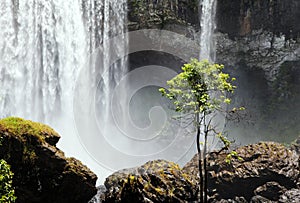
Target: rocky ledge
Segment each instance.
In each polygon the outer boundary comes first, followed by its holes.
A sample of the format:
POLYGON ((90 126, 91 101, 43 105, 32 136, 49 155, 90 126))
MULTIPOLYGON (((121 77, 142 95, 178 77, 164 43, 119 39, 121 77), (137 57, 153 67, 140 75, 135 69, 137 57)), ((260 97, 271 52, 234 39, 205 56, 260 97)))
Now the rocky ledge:
POLYGON ((157 160, 155 161, 150 161, 140 167, 130 169, 126 169, 115 173, 107 178, 105 182, 105 186, 108 190, 101 196, 102 202, 108 203, 123 202, 133 203, 137 202, 141 203, 145 202, 189 202, 195 200, 196 192, 196 187, 188 175, 184 173, 178 165, 174 163, 163 160, 157 160))
POLYGON ((74 158, 66 158, 63 152, 55 146, 60 137, 55 131, 48 126, 19 118, 7 118, 0 120, 0 136, 2 139, 2 144, 0 148, 0 158, 5 160, 9 163, 14 174, 13 181, 18 202, 24 203, 28 202, 32 203, 37 202, 51 203, 56 202, 72 203, 79 202, 77 203, 87 202, 96 194, 97 190, 95 186, 97 178, 95 174, 79 161, 74 158))
MULTIPOLYGON (((209 196, 209 202, 277 202, 300 202, 299 195, 300 188, 299 161, 299 155, 293 148, 291 149, 281 144, 272 142, 260 142, 260 143, 236 148, 239 157, 232 157, 229 163, 226 158, 229 153, 223 152, 219 153, 215 152, 210 153, 208 157, 208 170, 209 178, 208 182, 209 196)), ((182 168, 171 162, 160 160, 147 162, 143 166, 132 169, 128 169, 117 172, 107 178, 105 184, 106 189, 102 188, 102 193, 97 196, 103 202, 129 202, 133 203, 138 202, 196 202, 197 199, 198 167, 197 155, 193 159, 182 168)))

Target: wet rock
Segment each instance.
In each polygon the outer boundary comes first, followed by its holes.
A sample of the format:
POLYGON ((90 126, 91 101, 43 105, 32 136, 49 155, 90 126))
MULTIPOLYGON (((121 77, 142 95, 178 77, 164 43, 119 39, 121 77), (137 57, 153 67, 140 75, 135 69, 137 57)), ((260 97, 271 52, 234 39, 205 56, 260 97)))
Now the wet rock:
POLYGON ((154 161, 150 161, 140 167, 119 171, 110 176, 106 179, 105 184, 107 191, 104 195, 103 202, 107 203, 120 202, 136 203, 145 202, 190 202, 196 200, 196 192, 197 186, 192 183, 189 176, 181 171, 181 168, 177 164, 162 160, 158 160, 154 161))
POLYGON ((17 202, 26 203, 43 202, 47 203, 58 202, 76 202, 80 203, 89 201, 97 191, 95 186, 97 178, 95 174, 79 161, 74 158, 66 158, 63 152, 55 146, 60 136, 52 129, 48 126, 19 118, 8 118, 0 120, 0 135, 2 139, 2 145, 0 148, 0 158, 4 159, 9 163, 14 174, 13 180, 13 184, 15 188, 17 198, 17 202))

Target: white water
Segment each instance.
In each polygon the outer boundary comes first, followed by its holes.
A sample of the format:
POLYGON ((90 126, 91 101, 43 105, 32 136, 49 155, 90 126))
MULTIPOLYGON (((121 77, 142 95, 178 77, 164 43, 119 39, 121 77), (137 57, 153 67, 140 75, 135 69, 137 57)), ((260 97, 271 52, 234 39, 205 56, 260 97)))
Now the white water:
POLYGON ((103 56, 103 60, 94 67, 90 66, 91 70, 90 71, 91 76, 90 87, 95 87, 96 89, 99 78, 94 77, 98 74, 101 74, 103 80, 103 84, 101 98, 102 108, 101 114, 104 114, 102 119, 107 120, 110 106, 110 97, 114 88, 127 71, 127 60, 122 58, 122 57, 126 55, 128 47, 127 30, 127 1, 123 0, 105 0, 99 1, 83 1, 84 13, 84 17, 86 21, 87 28, 89 31, 89 50, 91 58, 95 52, 100 52, 103 56), (110 58, 113 52, 121 61, 110 66, 112 62, 110 58), (110 39, 118 35, 124 36, 119 40, 113 42, 112 44, 110 39))
POLYGON ((117 64, 108 67, 110 60, 109 56, 112 51, 118 55, 122 56, 126 53, 127 45, 127 39, 126 35, 114 44, 109 45, 108 41, 111 36, 126 33, 127 5, 125 0, 91 0, 76 1, 70 0, 65 1, 57 0, 46 1, 34 0, 18 1, 2 0, 0 4, 0 111, 0 117, 15 116, 46 123, 59 132, 62 136, 58 146, 69 156, 75 156, 85 163, 103 179, 108 174, 103 174, 103 168, 99 167, 84 149, 76 135, 76 127, 73 122, 73 111, 74 91, 80 71, 84 69, 83 73, 90 76, 87 86, 92 88, 98 85, 98 73, 105 72, 102 76, 103 84, 101 85, 102 93, 100 102, 105 108, 106 115, 109 107, 111 90, 127 70, 126 60, 122 60, 117 64), (95 50, 103 52, 103 63, 99 66, 86 66, 88 60, 95 50))
POLYGON ((1 7, 0 12, 0 40, 0 87, 0 107, 1 117, 13 115, 49 123, 53 123, 55 119, 71 112, 72 92, 79 68, 83 65, 83 61, 79 60, 86 52, 85 37, 86 39, 84 28, 82 22, 79 4, 72 1, 39 1, 35 0, 19 1, 3 0, 0 4, 1 7), (11 4, 15 1, 15 5, 11 4))
POLYGON ((201 29, 200 42, 200 59, 206 59, 210 61, 210 62, 214 62, 215 60, 215 44, 213 36, 214 31, 216 27, 215 21, 216 7, 216 0, 201 0, 199 1, 200 5, 200 25, 201 29))
MULTIPOLYGON (((46 1, 33 0, 21 1, 2 0, 0 5, 0 117, 13 116, 18 116, 37 121, 44 122, 50 125, 62 135, 59 147, 69 156, 73 156, 81 160, 98 174, 100 184, 110 172, 100 167, 81 144, 81 140, 76 137, 76 127, 73 122, 74 117, 73 112, 74 90, 78 82, 77 78, 83 73, 87 75, 87 79, 81 91, 99 90, 100 97, 95 99, 101 110, 102 121, 107 120, 110 113, 110 101, 112 90, 127 71, 126 59, 121 58, 126 55, 128 40, 126 36, 111 43, 110 37, 126 33, 126 21, 127 15, 126 11, 127 1, 123 0, 89 0, 75 1, 71 0, 63 1, 58 0, 46 1), (96 66, 85 66, 95 51, 102 53, 103 60, 96 66), (122 60, 109 67, 112 53, 122 60)), ((201 20, 202 30, 201 36, 202 58, 213 59, 213 45, 212 34, 214 29, 212 9, 209 5, 210 1, 204 0, 201 20)), ((104 148, 100 158, 109 158, 108 162, 112 161, 108 153, 104 148)), ((126 145, 121 139, 117 141, 128 150, 137 145, 126 145)), ((94 101, 82 102, 93 110, 94 101)), ((131 163, 136 163, 136 159, 145 162, 143 158, 132 156, 131 163)), ((129 163, 122 155, 120 162, 129 163)), ((118 96, 124 100, 125 93, 118 96)), ((89 129, 84 130, 85 134, 90 134, 89 129)), ((99 141, 94 147, 101 147, 99 141)), ((76 98, 84 101, 87 98, 76 98)), ((95 141, 92 136, 90 142, 95 141)), ((87 128, 91 126, 88 122, 87 128)))

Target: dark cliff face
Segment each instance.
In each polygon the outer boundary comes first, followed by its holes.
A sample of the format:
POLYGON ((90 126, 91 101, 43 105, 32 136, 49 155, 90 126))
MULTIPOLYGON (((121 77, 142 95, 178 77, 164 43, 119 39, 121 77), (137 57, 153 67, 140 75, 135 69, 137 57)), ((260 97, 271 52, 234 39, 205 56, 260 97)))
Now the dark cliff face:
MULTIPOLYGON (((248 133, 243 129, 238 129, 236 133, 232 132, 238 136, 242 133, 243 137, 242 143, 249 143, 263 139, 287 142, 295 139, 300 130, 300 106, 299 102, 300 96, 300 51, 300 0, 217 0, 216 19, 217 27, 215 32, 216 50, 216 62, 224 64, 226 68, 237 80, 238 89, 233 104, 245 106, 248 110, 251 125, 247 125, 248 133), (259 137, 258 134, 265 134, 265 137, 259 137)), ((169 30, 186 36, 193 39, 195 43, 199 43, 200 26, 199 19, 199 0, 193 0, 164 1, 129 0, 129 27, 130 31, 139 29, 150 28, 169 30)), ((159 54, 159 58, 150 53, 144 54, 140 53, 140 57, 129 62, 131 67, 142 66, 141 61, 152 58, 156 61, 171 61, 170 57, 165 54, 159 54)), ((235 125, 231 127, 237 129, 235 125)))
POLYGON ((199 0, 180 0, 176 1, 172 0, 165 0, 161 1, 153 0, 128 0, 128 8, 129 30, 143 29, 148 28, 157 28, 161 29, 168 28, 169 25, 173 24, 188 26, 186 25, 191 25, 196 28, 199 28, 198 5, 199 0))
MULTIPOLYGON (((230 37, 243 36, 252 33, 250 31, 262 29, 266 31, 269 31, 277 35, 284 34, 287 39, 292 38, 296 38, 300 36, 300 25, 299 21, 300 17, 300 2, 296 0, 234 0, 230 1, 226 0, 217 0, 217 12, 216 16, 217 26, 217 31, 228 34, 230 37)), ((197 31, 199 28, 199 0, 181 0, 175 1, 169 0, 163 1, 147 0, 128 0, 130 28, 132 30, 146 28, 164 28, 166 25, 175 23, 183 25, 192 25, 197 31)))
POLYGON ((244 36, 251 33, 251 31, 256 30, 262 29, 266 31, 269 31, 277 35, 281 34, 285 35, 287 39, 292 38, 296 38, 300 36, 300 25, 299 21, 300 17, 300 1, 296 0, 234 0, 230 1, 226 0, 218 0, 217 13, 217 28, 219 32, 228 33, 230 37, 240 36, 244 36))
MULTIPOLYGON (((300 25, 299 21, 300 17, 300 2, 296 0, 236 0, 230 1, 218 0, 216 19, 217 23, 216 38, 217 62, 225 65, 225 67, 231 67, 231 72, 237 79, 238 87, 235 100, 236 104, 246 106, 250 115, 253 125, 246 134, 244 129, 237 130, 236 134, 245 133, 244 138, 247 137, 245 142, 249 142, 262 139, 275 140, 283 142, 290 141, 296 137, 299 131, 300 111, 299 101, 300 97, 300 83, 298 78, 300 78, 300 25), (259 132, 264 132, 265 137, 254 137, 259 132)), ((236 129, 236 125, 232 128, 236 129)))

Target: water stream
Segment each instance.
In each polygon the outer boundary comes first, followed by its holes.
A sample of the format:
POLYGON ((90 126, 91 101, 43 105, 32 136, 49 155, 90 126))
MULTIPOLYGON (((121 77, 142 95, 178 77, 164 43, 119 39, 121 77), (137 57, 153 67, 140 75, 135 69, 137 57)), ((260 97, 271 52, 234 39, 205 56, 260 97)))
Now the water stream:
POLYGON ((200 54, 199 58, 202 59, 206 59, 210 61, 210 62, 214 62, 215 60, 216 49, 215 48, 215 42, 213 36, 214 31, 216 27, 215 21, 216 7, 216 0, 201 0, 199 1, 200 5, 200 12, 200 25, 201 29, 200 42, 200 54))

